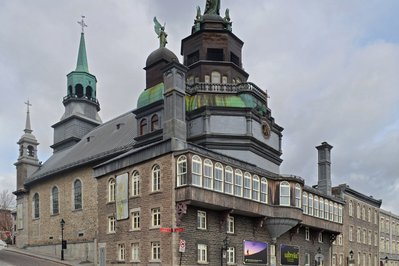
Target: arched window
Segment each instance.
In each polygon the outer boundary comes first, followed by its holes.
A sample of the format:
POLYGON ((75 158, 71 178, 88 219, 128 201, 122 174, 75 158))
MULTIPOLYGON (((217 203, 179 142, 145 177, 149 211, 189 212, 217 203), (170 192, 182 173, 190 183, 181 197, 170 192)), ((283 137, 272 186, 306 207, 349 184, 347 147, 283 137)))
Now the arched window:
POLYGON ((140 175, 138 171, 134 171, 132 174, 132 196, 139 196, 140 194, 140 175))
POLYGON ((357 205, 357 218, 360 219, 361 219, 361 208, 359 202, 357 205))
POLYGON ((224 189, 225 193, 229 194, 233 194, 233 169, 229 166, 228 165, 225 169, 225 185, 224 189))
POLYGON ((109 179, 108 184, 108 202, 114 202, 115 200, 115 189, 116 183, 114 178, 110 178, 112 179, 109 179))
POLYGON ((295 205, 297 208, 301 208, 301 195, 302 197, 301 186, 298 184, 296 184, 295 187, 295 205))
POLYGON ((313 195, 311 194, 309 194, 309 200, 308 205, 309 209, 308 213, 309 215, 313 215, 313 195))
POLYGON ((320 218, 324 218, 324 202, 323 198, 320 198, 319 201, 319 216, 320 218))
POLYGON ((235 170, 234 191, 234 195, 239 196, 241 197, 242 195, 243 180, 243 176, 241 170, 237 169, 235 170))
POLYGON ((72 85, 68 86, 68 96, 72 96, 73 92, 72 90, 72 86, 70 86, 72 85))
POLYGON ((140 122, 140 135, 143 135, 147 133, 147 121, 144 117, 140 122))
POLYGON ((362 219, 365 220, 366 220, 366 217, 365 208, 366 207, 362 206, 362 219))
POLYGON ((207 159, 205 159, 204 162, 203 183, 203 187, 205 188, 212 189, 213 187, 213 164, 211 160, 207 159))
POLYGON ((40 216, 40 209, 39 194, 37 193, 35 193, 33 197, 33 218, 39 218, 40 216))
POLYGON ((80 180, 75 180, 73 185, 74 195, 74 209, 77 210, 82 209, 82 184, 80 180))
POLYGON ((195 154, 192 158, 192 185, 201 187, 202 185, 202 161, 200 157, 196 155, 195 154))
POLYGON ((58 214, 59 212, 59 201, 58 194, 59 196, 58 189, 55 185, 52 189, 51 200, 51 208, 52 214, 58 214))
POLYGON ((84 97, 83 96, 83 86, 81 84, 77 84, 75 87, 75 92, 78 98, 84 97))
POLYGON ((260 201, 264 203, 268 203, 268 183, 267 179, 263 177, 262 179, 261 177, 261 182, 260 201))
POLYGON ((289 182, 285 181, 284 181, 280 183, 280 205, 285 206, 290 206, 290 186, 289 182))
POLYGON ((247 172, 245 173, 244 174, 244 189, 243 194, 244 198, 246 198, 250 199, 251 197, 251 175, 247 172))
POLYGON ((333 202, 330 201, 329 206, 330 207, 329 210, 329 220, 332 221, 334 220, 333 211, 333 202))
POLYGON ((160 190, 161 181, 160 170, 160 166, 158 165, 154 165, 152 169, 152 192, 155 192, 160 190))
POLYGON ((28 154, 28 156, 33 157, 34 157, 34 147, 30 145, 29 144, 27 148, 28 154))
POLYGON ((151 119, 151 132, 157 130, 159 127, 159 123, 158 114, 157 116, 156 114, 152 116, 151 119))
POLYGON ((252 199, 258 201, 259 201, 259 192, 260 188, 259 177, 256 175, 254 175, 252 181, 252 199))
POLYGON ((221 82, 221 74, 217 71, 213 71, 211 74, 211 83, 215 83, 220 84, 221 82))
POLYGON ((179 157, 177 161, 177 186, 182 186, 187 184, 187 160, 186 156, 183 155, 179 157))
POLYGON ((353 216, 353 203, 351 199, 349 202, 348 212, 349 210, 349 216, 353 216))
POLYGON ((342 205, 339 205, 338 214, 338 221, 339 223, 343 223, 343 209, 342 205))
POLYGON ((338 222, 338 204, 336 203, 334 203, 334 211, 333 209, 334 215, 334 220, 333 218, 334 222, 338 222))
POLYGON ((319 200, 318 196, 315 196, 314 199, 314 216, 317 217, 319 216, 319 200))
POLYGON ((93 90, 91 86, 87 86, 86 88, 86 92, 85 96, 89 99, 91 99, 93 96, 93 90))
POLYGON ((216 163, 215 166, 215 179, 214 188, 216 191, 223 192, 223 175, 224 173, 222 164, 218 163, 216 163))
POLYGON ((372 209, 368 208, 368 216, 367 214, 368 218, 368 222, 371 222, 371 210, 372 209))
POLYGON ((329 218, 329 214, 328 216, 329 212, 329 203, 327 199, 325 199, 324 204, 324 219, 328 220, 329 218))
POLYGON ((305 192, 303 192, 303 196, 302 205, 303 203, 302 207, 303 211, 304 214, 308 214, 308 194, 305 192))

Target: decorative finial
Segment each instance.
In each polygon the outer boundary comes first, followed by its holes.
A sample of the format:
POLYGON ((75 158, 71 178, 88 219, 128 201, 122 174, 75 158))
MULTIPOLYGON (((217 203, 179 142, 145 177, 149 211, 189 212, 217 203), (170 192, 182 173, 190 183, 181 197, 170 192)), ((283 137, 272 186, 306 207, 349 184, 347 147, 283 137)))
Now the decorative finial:
POLYGON ((29 106, 33 106, 32 105, 29 101, 29 100, 28 98, 27 102, 23 102, 27 105, 27 113, 29 113, 29 106))
POLYGON ((82 31, 83 34, 84 32, 84 27, 87 27, 87 23, 86 25, 84 21, 85 16, 82 15, 81 18, 82 18, 81 21, 76 22, 81 25, 82 31))
POLYGON ((163 47, 165 47, 167 43, 167 36, 168 36, 165 30, 166 23, 162 26, 159 22, 155 16, 153 20, 154 24, 154 29, 160 40, 160 48, 163 47))
POLYGON ((207 0, 206 3, 206 5, 204 15, 206 14, 213 15, 220 15, 220 0, 207 0))

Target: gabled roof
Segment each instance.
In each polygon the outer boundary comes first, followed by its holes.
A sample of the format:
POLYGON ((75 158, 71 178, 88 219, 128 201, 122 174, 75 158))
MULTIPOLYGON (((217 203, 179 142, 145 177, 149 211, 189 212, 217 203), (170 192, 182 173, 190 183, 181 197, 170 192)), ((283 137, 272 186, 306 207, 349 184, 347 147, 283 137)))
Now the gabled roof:
POLYGON ((25 183, 27 185, 55 174, 80 166, 93 162, 97 162, 102 159, 110 158, 111 156, 115 156, 132 148, 134 143, 134 138, 137 132, 135 115, 130 111, 97 127, 86 135, 75 145, 68 149, 56 152, 36 171, 33 175, 29 177, 25 183))

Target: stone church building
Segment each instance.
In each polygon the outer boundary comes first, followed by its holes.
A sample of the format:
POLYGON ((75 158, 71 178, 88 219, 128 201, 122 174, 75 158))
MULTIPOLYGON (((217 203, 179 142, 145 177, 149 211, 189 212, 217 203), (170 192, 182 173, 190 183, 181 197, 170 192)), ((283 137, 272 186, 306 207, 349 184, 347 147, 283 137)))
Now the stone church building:
POLYGON ((17 175, 17 223, 16 242, 18 246, 57 256, 61 250, 61 220, 65 221, 63 237, 68 243, 65 256, 96 262, 100 265, 244 265, 316 265, 330 265, 332 257, 332 243, 342 231, 344 200, 331 192, 331 145, 325 142, 317 146, 319 178, 317 186, 308 186, 302 177, 281 174, 279 169, 282 162, 282 127, 276 123, 268 106, 268 96, 264 90, 248 80, 249 75, 242 66, 243 41, 233 33, 231 19, 228 14, 220 16, 219 1, 208 1, 203 15, 199 9, 189 36, 182 40, 181 49, 182 62, 166 46, 166 34, 163 27, 156 27, 161 46, 149 55, 145 64, 146 87, 141 93, 135 108, 103 124, 99 116, 100 105, 96 95, 96 77, 89 72, 84 34, 81 35, 76 69, 67 75, 66 96, 62 99, 66 111, 54 126, 53 155, 42 164, 37 156, 38 142, 32 133, 29 114, 29 105, 24 133, 18 142, 20 153, 16 163, 17 175))

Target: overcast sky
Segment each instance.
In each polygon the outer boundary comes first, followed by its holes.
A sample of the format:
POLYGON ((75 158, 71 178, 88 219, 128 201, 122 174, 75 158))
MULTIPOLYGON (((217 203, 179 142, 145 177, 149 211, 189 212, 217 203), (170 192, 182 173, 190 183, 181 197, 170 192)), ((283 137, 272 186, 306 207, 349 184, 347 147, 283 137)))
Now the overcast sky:
MULTIPOLYGON (((317 152, 315 147, 325 140, 332 145, 332 173, 333 185, 344 183, 365 194, 383 200, 383 208, 399 214, 399 120, 399 0, 340 1, 222 0, 221 13, 228 7, 233 23, 233 33, 245 42, 243 49, 243 66, 250 75, 249 80, 270 93, 269 106, 277 123, 283 127, 283 160, 280 173, 302 176, 310 186, 317 183, 317 152)), ((97 95, 101 105, 100 116, 104 122, 136 107, 138 94, 145 88, 145 73, 143 69, 147 56, 159 46, 152 20, 155 15, 161 23, 166 22, 169 49, 180 57, 180 41, 190 33, 198 4, 204 10, 205 0, 119 0, 115 1, 41 0, 30 1, 2 0, 0 5, 0 189, 15 190, 15 163, 18 156, 18 147, 16 143, 23 133, 26 114, 25 100, 30 99, 33 133, 39 141, 39 159, 45 161, 52 153, 53 130, 50 126, 59 121, 64 111, 61 98, 66 95, 66 74, 75 69, 81 28, 77 23, 81 15, 86 15, 85 37, 90 72, 98 78, 97 95)))

